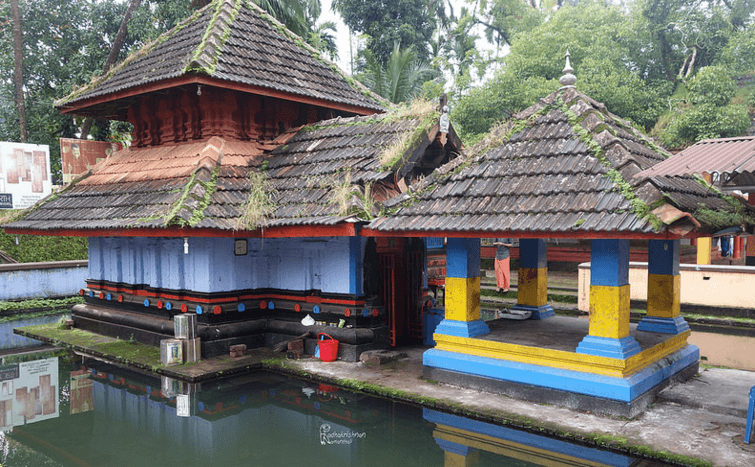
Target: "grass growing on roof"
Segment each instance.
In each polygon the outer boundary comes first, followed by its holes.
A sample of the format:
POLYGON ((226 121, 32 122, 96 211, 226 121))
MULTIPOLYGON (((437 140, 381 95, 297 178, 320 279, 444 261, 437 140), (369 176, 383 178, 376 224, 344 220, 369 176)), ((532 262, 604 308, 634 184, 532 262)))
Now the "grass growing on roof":
POLYGON ((254 230, 265 225, 266 218, 275 210, 276 206, 274 199, 276 192, 264 170, 252 171, 249 175, 249 184, 250 182, 249 194, 242 207, 242 214, 237 220, 237 229, 254 230))

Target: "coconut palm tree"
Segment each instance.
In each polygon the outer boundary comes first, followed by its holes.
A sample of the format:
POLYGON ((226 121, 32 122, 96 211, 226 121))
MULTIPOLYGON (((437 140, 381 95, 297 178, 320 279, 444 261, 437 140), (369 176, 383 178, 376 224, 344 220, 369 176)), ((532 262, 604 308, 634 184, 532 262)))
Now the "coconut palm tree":
POLYGON ((422 62, 417 61, 415 52, 412 47, 401 49, 400 42, 395 42, 392 52, 386 64, 381 64, 369 50, 365 50, 366 69, 361 78, 370 89, 394 103, 406 102, 416 95, 422 88, 422 84, 433 77, 437 72, 422 62))

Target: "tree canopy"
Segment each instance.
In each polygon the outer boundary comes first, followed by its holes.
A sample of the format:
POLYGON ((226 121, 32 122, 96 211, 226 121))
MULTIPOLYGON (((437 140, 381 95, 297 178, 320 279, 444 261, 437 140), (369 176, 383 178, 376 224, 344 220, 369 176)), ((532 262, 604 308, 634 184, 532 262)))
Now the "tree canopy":
POLYGON ((646 131, 654 130, 669 147, 682 147, 702 138, 729 135, 744 132, 747 109, 743 106, 729 107, 736 89, 731 77, 737 73, 755 72, 755 38, 752 25, 754 2, 744 1, 731 6, 723 3, 682 0, 641 0, 619 6, 591 0, 579 0, 550 12, 545 20, 538 22, 530 18, 527 28, 512 26, 506 40, 510 43, 510 53, 503 58, 500 70, 484 85, 470 90, 458 98, 452 116, 463 135, 485 133, 492 124, 534 103, 549 92, 558 88, 566 50, 570 52, 579 90, 605 104, 610 111, 629 120, 646 131), (682 118, 699 123, 683 125, 684 131, 669 131, 669 122, 682 118), (714 105, 710 101, 714 93, 718 99, 714 105))

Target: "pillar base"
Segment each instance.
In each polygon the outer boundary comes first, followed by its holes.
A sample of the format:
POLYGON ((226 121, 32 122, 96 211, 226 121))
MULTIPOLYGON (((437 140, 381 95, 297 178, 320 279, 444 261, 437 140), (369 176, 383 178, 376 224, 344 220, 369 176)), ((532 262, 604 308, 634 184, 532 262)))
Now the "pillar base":
POLYGON ((679 334, 687 331, 690 329, 688 323, 680 316, 673 318, 649 316, 644 316, 637 326, 637 330, 642 331, 672 334, 679 334))
POLYGON ((473 337, 485 334, 490 333, 490 329, 486 323, 481 319, 472 321, 461 321, 445 319, 435 328, 435 334, 441 334, 462 337, 473 337))
POLYGON ((688 345, 625 378, 611 377, 538 365, 526 364, 497 359, 430 349, 423 354, 424 378, 454 385, 536 402, 562 406, 576 410, 633 418, 643 411, 648 404, 653 402, 656 394, 673 382, 687 380, 698 372, 699 349, 693 345, 688 345))
POLYGON ((553 309, 550 305, 535 306, 516 304, 512 309, 512 311, 524 311, 533 313, 529 319, 540 320, 555 316, 555 313, 553 309))
POLYGON ((582 354, 586 354, 625 360, 641 351, 639 344, 631 335, 620 339, 592 336, 588 335, 581 341, 577 347, 576 352, 582 354))
POLYGON ((435 437, 434 439, 438 445, 443 451, 448 452, 462 456, 466 456, 477 451, 477 449, 454 442, 442 439, 435 437))

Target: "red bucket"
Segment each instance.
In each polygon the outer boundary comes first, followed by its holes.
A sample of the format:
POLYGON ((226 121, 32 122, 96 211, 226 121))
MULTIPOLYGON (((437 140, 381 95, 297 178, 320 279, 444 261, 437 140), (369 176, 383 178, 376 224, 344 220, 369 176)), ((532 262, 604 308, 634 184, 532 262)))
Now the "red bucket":
POLYGON ((318 340, 319 351, 321 361, 326 362, 331 362, 336 360, 338 352, 338 341, 334 339, 330 336, 324 333, 318 333, 318 339, 322 336, 329 338, 329 340, 318 340))

